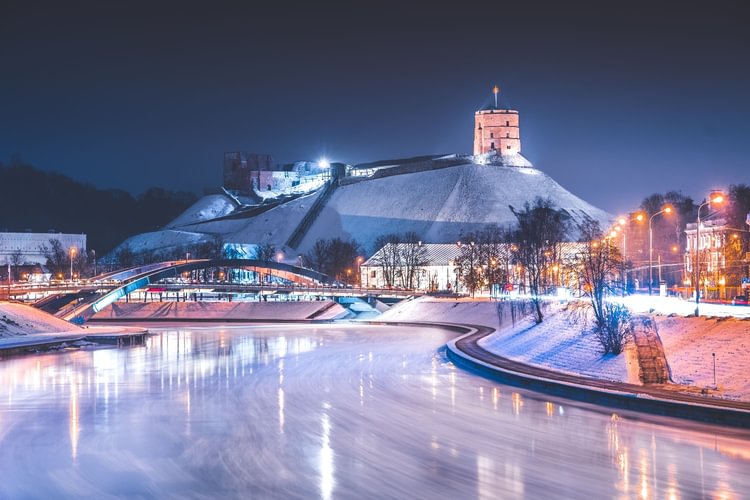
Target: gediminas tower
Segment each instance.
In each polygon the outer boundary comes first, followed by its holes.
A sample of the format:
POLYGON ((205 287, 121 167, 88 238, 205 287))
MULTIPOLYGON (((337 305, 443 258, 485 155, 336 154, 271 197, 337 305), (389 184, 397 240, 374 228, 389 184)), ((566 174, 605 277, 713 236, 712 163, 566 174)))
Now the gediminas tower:
POLYGON ((502 156, 517 154, 521 151, 519 120, 518 111, 504 108, 498 105, 499 86, 495 86, 493 90, 494 98, 494 106, 491 104, 475 113, 474 155, 489 153, 493 151, 502 156))

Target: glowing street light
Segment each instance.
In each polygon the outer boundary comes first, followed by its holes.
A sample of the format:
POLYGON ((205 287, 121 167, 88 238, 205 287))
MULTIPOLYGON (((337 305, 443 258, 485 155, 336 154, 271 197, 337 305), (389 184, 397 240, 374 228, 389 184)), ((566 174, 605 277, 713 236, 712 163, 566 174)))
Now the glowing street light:
POLYGON ((317 162, 319 167, 322 168, 328 168, 330 167, 330 163, 328 159, 324 157, 321 157, 317 162))
POLYGON ((695 315, 697 318, 699 315, 699 310, 700 292, 699 288, 700 268, 700 236, 701 218, 700 214, 703 207, 712 204, 710 203, 719 204, 724 202, 725 198, 722 192, 712 192, 707 201, 698 206, 697 217, 696 234, 695 255, 696 255, 694 268, 695 298, 696 302, 695 315))
POLYGON ((73 260, 76 254, 76 248, 74 247, 70 247, 70 277, 72 282, 73 280, 73 260))
POLYGON ((652 223, 653 219, 658 215, 665 213, 667 214, 671 213, 673 209, 670 205, 666 205, 663 209, 657 212, 650 216, 649 221, 649 284, 648 288, 649 292, 649 297, 652 293, 652 274, 653 264, 652 249, 653 244, 652 223))
POLYGON ((362 284, 361 279, 361 265, 364 261, 364 257, 360 256, 358 256, 356 260, 357 266, 357 284, 360 289, 362 284))

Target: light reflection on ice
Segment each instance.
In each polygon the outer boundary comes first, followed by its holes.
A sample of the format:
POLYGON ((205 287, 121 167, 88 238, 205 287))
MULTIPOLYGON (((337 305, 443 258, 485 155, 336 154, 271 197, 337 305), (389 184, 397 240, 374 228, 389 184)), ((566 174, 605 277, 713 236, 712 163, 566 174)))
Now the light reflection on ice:
POLYGON ((404 332, 403 328, 334 325, 322 330, 319 326, 166 329, 142 347, 87 350, 4 359, 0 364, 0 468, 3 472, 0 497, 104 497, 112 495, 139 497, 319 497, 544 498, 691 498, 697 496, 734 497, 750 490, 750 445, 746 433, 740 439, 693 429, 686 422, 663 419, 650 423, 607 411, 593 412, 578 405, 496 384, 451 365, 437 350, 452 334, 425 328, 404 332))
POLYGON ((322 433, 319 465, 320 475, 320 495, 325 500, 331 500, 335 484, 334 475, 334 454, 330 444, 330 438, 331 428, 330 419, 327 412, 329 406, 324 403, 324 409, 321 418, 321 431, 322 433))

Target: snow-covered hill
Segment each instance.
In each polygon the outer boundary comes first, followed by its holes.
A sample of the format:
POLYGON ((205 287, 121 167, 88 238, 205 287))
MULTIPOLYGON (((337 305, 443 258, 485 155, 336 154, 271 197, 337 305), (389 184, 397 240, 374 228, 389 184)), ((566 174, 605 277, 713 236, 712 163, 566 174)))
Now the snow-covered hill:
MULTIPOLYGON (((227 243, 256 244, 271 243, 284 252, 287 259, 292 260, 309 249, 317 238, 354 238, 370 253, 375 252, 374 243, 378 236, 395 232, 415 231, 425 242, 443 243, 454 242, 493 223, 506 228, 517 223, 513 211, 523 210, 525 202, 531 202, 538 196, 550 198, 557 207, 566 210, 577 223, 588 217, 597 220, 605 227, 611 222, 612 216, 570 193, 542 171, 529 166, 512 166, 483 163, 485 158, 467 159, 463 164, 459 159, 447 167, 436 162, 434 168, 405 169, 406 173, 344 183, 334 191, 309 227, 297 248, 285 247, 290 236, 321 194, 322 190, 280 205, 254 217, 240 219, 206 220, 214 213, 218 216, 230 213, 230 200, 212 195, 201 200, 163 230, 135 236, 123 243, 135 251, 166 248, 181 243, 192 244, 221 235, 227 243)), ((524 160, 513 165, 531 165, 524 160)))

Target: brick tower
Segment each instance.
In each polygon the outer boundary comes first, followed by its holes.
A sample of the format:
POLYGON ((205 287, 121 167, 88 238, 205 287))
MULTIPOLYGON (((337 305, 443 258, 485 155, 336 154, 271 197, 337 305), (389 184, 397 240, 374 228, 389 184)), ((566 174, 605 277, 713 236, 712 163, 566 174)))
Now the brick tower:
POLYGON ((494 103, 487 106, 475 113, 474 142, 474 155, 495 151, 502 156, 520 153, 521 149, 519 121, 518 111, 504 108, 498 105, 499 86, 495 86, 493 90, 494 96, 494 103))

